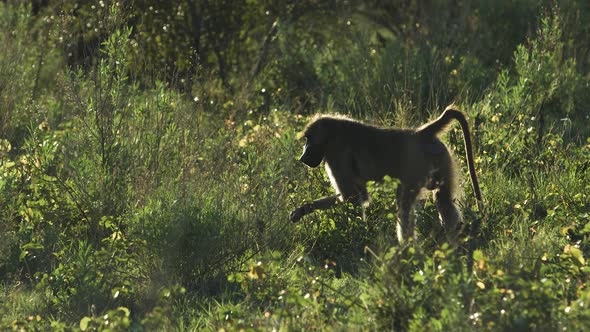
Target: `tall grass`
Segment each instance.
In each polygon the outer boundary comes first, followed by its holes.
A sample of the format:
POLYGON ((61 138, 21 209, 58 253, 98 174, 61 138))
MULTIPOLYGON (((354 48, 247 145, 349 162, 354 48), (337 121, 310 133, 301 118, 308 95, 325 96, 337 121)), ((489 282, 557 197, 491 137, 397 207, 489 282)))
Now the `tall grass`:
MULTIPOLYGON (((67 56, 56 49, 46 52, 61 26, 39 22, 25 5, 0 4, 0 110, 0 327, 12 329, 127 329, 382 330, 583 330, 589 327, 588 265, 590 186, 587 99, 588 74, 574 52, 574 29, 564 17, 570 12, 556 8, 540 14, 538 29, 512 51, 514 63, 493 69, 472 53, 394 38, 378 43, 368 27, 346 32, 346 41, 329 43, 323 48, 301 46, 252 85, 269 88, 242 101, 221 87, 217 78, 196 82, 190 93, 147 68, 142 73, 131 60, 138 37, 120 21, 111 27, 94 61, 78 68, 65 65, 67 56), (486 201, 486 216, 478 241, 473 274, 467 275, 465 245, 450 249, 432 228, 439 220, 431 200, 425 201, 417 212, 420 237, 414 242, 399 246, 395 240, 395 181, 369 185, 373 199, 367 213, 369 223, 355 218, 346 204, 308 216, 296 225, 287 221, 290 210, 302 202, 331 193, 328 178, 322 169, 309 170, 296 162, 301 147, 296 135, 306 122, 310 104, 318 112, 341 112, 382 125, 412 126, 435 114, 453 100, 470 116, 476 148, 476 166, 486 201)), ((467 223, 483 215, 475 208, 469 183, 463 181, 465 202, 461 203, 467 223)), ((451 130, 446 140, 456 154, 462 174, 466 170, 460 133, 451 130)), ((278 37, 278 47, 289 48, 287 28, 278 37)))

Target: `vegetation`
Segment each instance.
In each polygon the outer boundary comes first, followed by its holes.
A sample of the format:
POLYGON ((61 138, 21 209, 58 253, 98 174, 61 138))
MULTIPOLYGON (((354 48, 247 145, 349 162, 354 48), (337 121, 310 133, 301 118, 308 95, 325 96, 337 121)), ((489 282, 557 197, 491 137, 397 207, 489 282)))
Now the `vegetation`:
MULTIPOLYGON (((181 0, 173 2, 144 1, 0 1, 0 328, 11 330, 348 330, 511 330, 590 330, 590 120, 590 4, 585 0, 561 2, 534 0, 464 1, 381 1, 181 0), (314 113, 338 112, 380 125, 413 126, 437 115, 453 101, 470 116, 476 148, 476 164, 487 208, 478 211, 468 181, 463 181, 465 201, 462 208, 467 222, 483 217, 473 273, 467 275, 466 243, 452 249, 430 230, 438 217, 430 199, 417 212, 419 239, 403 247, 395 243, 395 180, 370 186, 374 201, 366 213, 375 227, 369 228, 343 205, 332 211, 318 212, 293 225, 288 220, 289 212, 303 201, 330 193, 324 170, 311 170, 296 161, 302 145, 296 135, 314 113)), ((456 129, 446 135, 465 174, 461 133, 456 129)))

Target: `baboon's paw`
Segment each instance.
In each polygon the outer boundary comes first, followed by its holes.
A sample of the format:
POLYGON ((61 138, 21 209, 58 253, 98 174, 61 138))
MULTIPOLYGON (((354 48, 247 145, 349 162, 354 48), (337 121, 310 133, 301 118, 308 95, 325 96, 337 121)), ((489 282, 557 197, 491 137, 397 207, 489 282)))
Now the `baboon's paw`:
POLYGON ((303 206, 301 206, 294 210, 290 215, 290 219, 292 222, 296 222, 300 220, 305 214, 305 210, 303 206))

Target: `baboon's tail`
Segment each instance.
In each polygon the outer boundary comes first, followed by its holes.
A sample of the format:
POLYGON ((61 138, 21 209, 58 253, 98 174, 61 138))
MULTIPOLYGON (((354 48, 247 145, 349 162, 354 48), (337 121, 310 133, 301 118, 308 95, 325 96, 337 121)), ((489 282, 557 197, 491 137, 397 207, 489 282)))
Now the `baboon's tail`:
POLYGON ((420 127, 417 131, 419 135, 427 137, 433 137, 445 131, 449 126, 453 119, 457 120, 460 124, 462 129, 469 171, 474 193, 480 204, 481 204, 483 200, 475 170, 471 137, 468 124, 465 115, 453 104, 447 106, 442 115, 437 119, 420 127))
POLYGON ((425 124, 418 128, 419 133, 424 136, 436 136, 446 131, 450 127, 451 121, 455 119, 460 122, 462 127, 466 127, 467 125, 464 114, 453 104, 447 106, 443 113, 437 119, 425 124))

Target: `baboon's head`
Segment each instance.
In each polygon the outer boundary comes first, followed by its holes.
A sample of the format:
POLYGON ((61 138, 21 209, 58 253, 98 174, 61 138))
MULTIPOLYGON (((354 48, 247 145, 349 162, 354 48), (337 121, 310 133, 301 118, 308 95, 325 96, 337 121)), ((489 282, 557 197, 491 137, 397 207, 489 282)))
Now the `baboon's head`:
POLYGON ((325 122, 320 118, 314 118, 306 127, 302 135, 306 140, 303 152, 299 160, 306 165, 313 168, 317 167, 325 157, 326 136, 325 129, 325 122))

